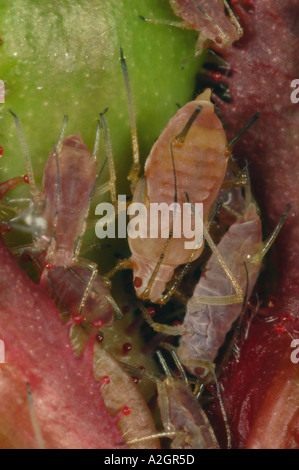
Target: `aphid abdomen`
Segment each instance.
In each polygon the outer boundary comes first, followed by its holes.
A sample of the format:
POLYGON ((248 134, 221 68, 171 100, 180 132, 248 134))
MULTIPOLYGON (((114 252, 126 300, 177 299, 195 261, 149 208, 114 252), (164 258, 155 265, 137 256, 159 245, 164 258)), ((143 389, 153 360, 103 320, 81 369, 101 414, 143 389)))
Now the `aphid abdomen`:
MULTIPOLYGON (((178 352, 181 361, 188 367, 191 372, 196 374, 196 367, 191 366, 198 360, 213 361, 217 355, 219 349, 224 342, 226 334, 231 328, 232 324, 238 317, 241 312, 242 304, 216 305, 196 305, 196 297, 204 295, 219 297, 228 296, 233 293, 233 287, 213 254, 207 263, 205 271, 201 277, 187 306, 187 311, 184 321, 184 328, 185 334, 181 337, 178 352)), ((247 298, 250 297, 260 269, 260 264, 250 262, 251 257, 257 254, 263 246, 261 224, 255 205, 251 204, 243 217, 233 224, 217 246, 229 268, 236 278, 244 293, 247 291, 247 298), (247 283, 247 272, 248 274, 248 286, 247 283)))
POLYGON ((145 175, 149 202, 165 202, 170 205, 174 200, 175 187, 174 182, 174 175, 170 147, 172 142, 175 168, 177 180, 177 200, 181 203, 186 202, 186 192, 191 202, 204 202, 207 210, 216 197, 224 177, 227 165, 226 147, 227 141, 222 125, 214 111, 213 105, 207 100, 203 100, 199 99, 188 103, 178 111, 168 124, 154 145, 145 164, 145 175), (198 106, 203 107, 190 128, 184 141, 179 143, 176 139, 198 106))
POLYGON ((236 27, 225 13, 223 0, 170 0, 170 3, 176 15, 186 21, 193 30, 200 31, 203 36, 216 42, 220 46, 228 47, 242 36, 241 30, 236 27), (201 7, 206 12, 207 16, 198 8, 201 7))
MULTIPOLYGON (((182 107, 170 121, 154 145, 145 165, 145 177, 146 183, 144 200, 149 210, 152 204, 164 203, 170 206, 176 199, 182 209, 182 203, 203 203, 203 220, 207 219, 209 210, 216 197, 225 176, 229 154, 226 149, 227 141, 222 125, 214 111, 214 107, 210 101, 210 93, 207 91, 196 99, 182 107), (185 136, 182 131, 194 113, 197 107, 201 109, 185 136), (174 166, 177 184, 175 186, 174 166)), ((166 238, 152 238, 148 232, 146 238, 131 238, 129 233, 128 237, 132 255, 131 260, 134 271, 134 276, 141 279, 142 283, 139 287, 135 285, 137 295, 141 295, 147 284, 164 249, 166 238)), ((176 267, 187 262, 192 252, 184 247, 187 240, 182 230, 180 237, 173 237, 170 248, 165 252, 163 260, 151 289, 150 300, 156 301, 164 291, 166 282, 170 280, 176 267)), ((147 220, 147 227, 150 227, 150 212, 148 209, 147 220)), ((198 248, 194 260, 201 254, 203 248, 198 248)))
POLYGON ((82 227, 89 201, 90 196, 96 176, 96 163, 87 147, 83 142, 80 134, 75 134, 67 137, 63 142, 61 149, 53 150, 49 157, 45 168, 43 182, 43 192, 46 203, 46 207, 43 216, 46 220, 48 225, 48 233, 51 238, 55 236, 55 246, 50 256, 55 261, 55 265, 66 267, 71 263, 74 251, 76 239, 81 235, 82 227), (57 167, 60 171, 58 176, 57 167))

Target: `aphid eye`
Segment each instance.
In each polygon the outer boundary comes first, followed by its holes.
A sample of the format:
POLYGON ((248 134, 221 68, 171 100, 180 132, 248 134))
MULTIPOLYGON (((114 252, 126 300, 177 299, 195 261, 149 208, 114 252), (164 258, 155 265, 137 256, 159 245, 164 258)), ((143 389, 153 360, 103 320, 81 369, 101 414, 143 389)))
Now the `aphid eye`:
POLYGON ((131 411, 130 407, 126 406, 124 406, 121 411, 121 413, 125 416, 126 416, 130 415, 131 411))
POLYGON ((81 324, 83 320, 82 316, 78 314, 74 314, 72 317, 72 321, 76 324, 81 324))
POLYGON ((279 334, 281 334, 285 332, 285 328, 284 325, 280 324, 277 324, 275 327, 275 331, 279 334))
POLYGON ((154 307, 152 306, 147 307, 146 309, 148 313, 151 317, 155 317, 154 316, 156 313, 156 311, 154 307))
POLYGON ((54 265, 49 263, 47 263, 44 265, 44 269, 48 270, 49 271, 53 269, 54 267, 54 265))
POLYGON ((29 177, 26 173, 23 178, 24 182, 27 184, 29 184, 30 183, 29 178, 29 177))
POLYGON ((223 76, 221 73, 216 71, 216 73, 215 71, 212 75, 212 77, 215 81, 219 81, 222 80, 223 76))
POLYGON ((286 322, 290 321, 291 317, 290 314, 282 314, 280 318, 282 322, 286 322))
POLYGON ((94 319, 93 325, 95 328, 100 329, 103 327, 103 321, 100 319, 96 319, 95 321, 94 319))
POLYGON ((110 377, 108 376, 104 376, 101 380, 100 382, 102 386, 105 385, 111 384, 110 383, 110 377))
POLYGON ((98 343, 102 343, 104 339, 104 334, 101 332, 99 332, 96 337, 96 339, 98 343))
POLYGON ((129 312, 130 310, 130 306, 128 305, 124 305, 122 308, 122 313, 125 314, 129 312))
POLYGON ((130 343, 124 343, 122 347, 122 350, 123 354, 126 354, 131 351, 132 347, 132 344, 130 343))

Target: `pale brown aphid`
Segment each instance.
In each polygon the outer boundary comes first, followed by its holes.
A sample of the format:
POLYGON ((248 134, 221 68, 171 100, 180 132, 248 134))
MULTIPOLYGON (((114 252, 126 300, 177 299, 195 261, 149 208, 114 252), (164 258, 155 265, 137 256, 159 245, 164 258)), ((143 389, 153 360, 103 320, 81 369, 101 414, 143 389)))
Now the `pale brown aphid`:
MULTIPOLYGON (((132 183, 133 197, 133 202, 142 202, 148 209, 152 203, 165 203, 169 205, 175 201, 181 206, 188 201, 203 204, 203 225, 207 222, 210 209, 222 185, 232 148, 231 142, 228 144, 221 122, 214 111, 214 107, 210 100, 211 90, 208 89, 195 100, 188 103, 180 109, 170 121, 155 143, 145 164, 145 174, 144 178, 139 179, 140 166, 137 134, 133 108, 131 92, 125 60, 121 51, 121 59, 127 90, 131 125, 133 149, 133 164, 129 177, 132 183)), ((146 238, 131 238, 129 232, 128 240, 132 254, 129 260, 121 261, 107 276, 111 277, 118 269, 127 268, 132 268, 134 273, 134 284, 137 296, 158 303, 166 303, 174 289, 163 295, 167 283, 172 278, 175 268, 189 261, 199 257, 203 249, 203 245, 199 243, 199 248, 193 251, 184 247, 187 240, 182 232, 180 238, 173 238, 170 233, 169 238, 151 238, 148 231, 146 238)), ((234 287, 239 302, 243 295, 232 277, 228 272, 234 287)), ((204 227, 204 236, 209 245, 213 245, 211 238, 204 227)), ((150 210, 147 210, 147 227, 149 227, 150 210)), ((257 116, 251 120, 250 124, 255 120, 257 116)))
MULTIPOLYGON (((106 122, 102 112, 98 124, 94 150, 92 154, 78 133, 64 138, 64 134, 67 122, 65 118, 59 141, 49 156, 44 171, 42 192, 38 189, 35 182, 32 164, 17 116, 11 112, 14 117, 22 149, 24 153, 32 198, 31 216, 30 220, 38 217, 43 223, 44 231, 34 233, 32 246, 18 247, 19 252, 28 251, 37 262, 42 271, 41 282, 47 281, 54 290, 54 295, 59 294, 59 300, 67 307, 70 299, 75 302, 75 312, 70 305, 70 314, 84 314, 84 319, 104 316, 106 323, 113 320, 113 308, 121 315, 107 288, 99 278, 97 274, 97 266, 90 261, 79 257, 83 237, 87 224, 87 219, 93 195, 104 165, 97 176, 97 153, 99 144, 100 126, 107 132, 106 122), (85 306, 90 293, 93 297, 91 316, 85 306), (97 284, 97 290, 92 290, 93 284, 97 284), (78 289, 78 277, 82 278, 78 289), (76 270, 81 272, 76 278, 76 270), (104 287, 99 288, 100 282, 104 287), (70 294, 73 288, 74 294, 70 294)), ((115 173, 111 157, 108 153, 110 172, 110 181, 101 187, 97 193, 101 194, 110 191, 113 204, 116 200, 115 181, 115 173)))
MULTIPOLYGON (((172 375, 161 352, 157 351, 158 358, 164 370, 165 376, 164 381, 153 374, 147 372, 142 375, 147 378, 155 382, 157 386, 158 396, 158 404, 164 431, 155 435, 158 437, 167 437, 172 440, 171 449, 218 449, 219 445, 208 419, 192 392, 189 386, 188 381, 181 366, 176 362, 183 376, 183 379, 172 375)), ((125 366, 132 374, 137 373, 134 369, 127 365, 125 366)), ((131 444, 135 442, 139 442, 141 439, 134 440, 126 444, 131 444)), ((148 436, 142 440, 153 438, 155 436, 148 436)))
MULTIPOLYGON (((143 313, 147 320, 155 330, 166 334, 181 335, 180 342, 177 353, 181 361, 193 375, 207 374, 210 370, 209 363, 214 361, 218 353, 219 348, 223 345, 226 335, 231 328, 234 321, 238 318, 242 311, 242 304, 235 302, 235 293, 229 278, 219 262, 219 256, 213 253, 208 262, 191 298, 188 302, 183 324, 175 327, 157 324, 150 318, 144 308, 143 313)), ((243 292, 246 292, 247 300, 251 294, 261 268, 262 260, 272 245, 280 230, 286 218, 289 207, 288 205, 271 236, 263 243, 262 238, 262 228, 257 206, 251 195, 249 187, 247 187, 247 193, 246 203, 243 214, 233 213, 237 218, 223 237, 217 247, 217 251, 223 258, 229 269, 233 274, 243 292)))
POLYGON ((196 46, 195 57, 201 54, 205 43, 207 39, 217 43, 218 47, 224 48, 229 47, 243 36, 243 30, 238 19, 231 8, 227 0, 169 0, 171 7, 176 15, 184 21, 174 22, 145 18, 141 16, 141 18, 148 22, 158 23, 185 29, 192 29, 200 32, 196 46), (229 16, 224 13, 227 12, 229 16))

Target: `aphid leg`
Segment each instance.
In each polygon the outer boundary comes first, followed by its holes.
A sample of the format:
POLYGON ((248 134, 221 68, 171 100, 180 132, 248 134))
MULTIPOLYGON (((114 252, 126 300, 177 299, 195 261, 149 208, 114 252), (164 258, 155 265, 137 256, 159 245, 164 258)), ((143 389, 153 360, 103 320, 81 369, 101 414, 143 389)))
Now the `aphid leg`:
MULTIPOLYGON (((73 262, 75 262, 80 252, 84 234, 86 229, 88 217, 89 212, 93 196, 98 183, 106 164, 108 159, 108 157, 107 156, 95 180, 93 187, 89 196, 88 205, 87 205, 84 219, 82 225, 81 233, 77 240, 76 245, 73 256, 73 262)), ((99 143, 99 139, 100 125, 101 125, 100 121, 98 121, 96 137, 96 142, 94 151, 93 155, 95 160, 99 143)))
POLYGON ((240 38, 243 34, 243 29, 238 20, 238 19, 232 10, 227 0, 223 0, 223 2, 233 24, 236 26, 237 32, 240 38))
POLYGON ((102 278, 103 282, 107 285, 110 286, 111 282, 110 280, 117 272, 122 270, 131 269, 132 267, 131 263, 129 259, 120 259, 122 260, 118 260, 117 264, 107 273, 102 278))
MULTIPOLYGON (((117 201, 116 180, 116 176, 113 156, 109 131, 106 120, 104 115, 108 108, 105 109, 104 112, 100 113, 100 122, 103 129, 105 142, 107 159, 108 159, 109 173, 110 178, 108 182, 100 186, 98 190, 98 195, 102 195, 109 191, 112 203, 115 206, 117 206, 117 201)), ((93 155, 96 155, 95 151, 93 155)))
MULTIPOLYGON (((248 189, 249 185, 248 165, 246 161, 246 166, 241 170, 239 170, 239 172, 236 177, 228 187, 227 191, 225 193, 213 211, 210 217, 207 225, 207 229, 209 229, 211 224, 214 220, 223 205, 227 208, 226 209, 237 217, 241 216, 235 211, 229 207, 225 206, 225 200, 231 191, 234 187, 238 187, 238 182, 246 179, 246 184, 245 188, 248 189), (245 173, 245 177, 244 179, 244 175, 245 173)), ((248 207, 247 204, 246 207, 248 207)), ((250 192, 250 187, 249 190, 250 192)))
POLYGON ((173 359, 181 375, 187 387, 189 383, 184 369, 180 360, 176 353, 175 349, 171 344, 167 343, 162 343, 159 345, 170 352, 173 359))
POLYGON ((231 433, 227 418, 221 395, 220 388, 217 378, 214 368, 214 365, 209 361, 210 370, 213 376, 216 385, 217 393, 222 415, 225 426, 227 437, 227 448, 230 449, 231 447, 231 433))
POLYGON ((131 190, 133 194, 139 179, 139 175, 141 168, 140 162, 139 147, 137 133, 136 121, 133 103, 132 93, 129 78, 128 70, 125 58, 124 57, 122 48, 120 48, 120 57, 123 74, 126 90, 128 105, 131 134, 132 145, 133 153, 133 163, 129 174, 127 179, 131 182, 131 190))
POLYGON ((240 334, 241 326, 243 321, 245 310, 246 305, 248 298, 248 288, 249 282, 248 269, 246 263, 244 263, 244 267, 246 274, 246 289, 245 293, 242 307, 241 312, 233 328, 233 335, 226 348, 226 352, 221 360, 220 364, 217 368, 217 375, 221 374, 228 360, 231 353, 236 351, 238 352, 237 340, 240 334))
POLYGON ((159 19, 145 18, 144 16, 140 15, 139 14, 139 18, 146 22, 155 24, 168 26, 172 27, 176 27, 182 29, 192 29, 192 26, 187 23, 188 22, 182 21, 172 21, 159 19))
POLYGON ((280 231, 286 219, 288 213, 291 207, 288 203, 285 208, 284 212, 281 216, 279 221, 272 233, 269 237, 264 243, 264 245, 262 249, 248 261, 252 263, 259 265, 264 257, 271 247, 276 238, 280 231))
POLYGON ((204 223, 203 228, 204 236, 210 248, 230 281, 235 293, 234 295, 222 296, 197 296, 193 297, 194 304, 197 305, 203 304, 212 305, 226 305, 243 302, 243 293, 235 277, 228 267, 223 258, 212 239, 204 223))
POLYGON ((182 326, 181 325, 171 326, 158 323, 153 321, 152 317, 149 314, 147 310, 144 305, 140 302, 138 302, 138 305, 141 311, 144 318, 151 327, 157 332, 163 333, 167 335, 176 336, 181 336, 183 332, 182 326))
POLYGON ((27 387, 27 398, 29 406, 30 417, 34 433, 35 438, 39 448, 41 449, 45 449, 45 444, 42 435, 41 431, 36 414, 34 408, 33 398, 30 386, 30 385, 27 381, 26 385, 27 387))
MULTIPOLYGON (((61 192, 61 186, 60 169, 56 147, 54 144, 54 148, 53 151, 56 163, 57 175, 57 182, 56 203, 56 209, 53 224, 54 229, 54 233, 57 226, 60 208, 61 192)), ((54 252, 56 244, 56 238, 53 236, 49 247, 47 251, 47 259, 52 259, 54 252)), ((59 140, 64 138, 63 137, 64 130, 63 129, 59 140)), ((64 128, 66 124, 67 120, 63 127, 64 128)))
MULTIPOLYGON (((97 265, 89 260, 88 261, 83 259, 78 259, 76 263, 77 264, 86 267, 91 270, 91 274, 89 280, 87 284, 79 306, 78 314, 80 315, 84 307, 89 294, 92 288, 92 286, 96 277, 98 273, 97 265)), ((117 319, 119 319, 123 318, 123 315, 120 309, 117 304, 112 297, 107 295, 106 297, 105 295, 106 300, 111 304, 114 309, 115 315, 117 319)))
POLYGON ((20 122, 16 114, 11 111, 13 110, 9 110, 10 114, 11 113, 14 118, 15 123, 17 130, 19 140, 21 147, 25 160, 26 166, 29 182, 31 193, 33 197, 37 197, 40 193, 36 185, 34 177, 33 168, 31 160, 25 140, 23 134, 21 127, 20 122))

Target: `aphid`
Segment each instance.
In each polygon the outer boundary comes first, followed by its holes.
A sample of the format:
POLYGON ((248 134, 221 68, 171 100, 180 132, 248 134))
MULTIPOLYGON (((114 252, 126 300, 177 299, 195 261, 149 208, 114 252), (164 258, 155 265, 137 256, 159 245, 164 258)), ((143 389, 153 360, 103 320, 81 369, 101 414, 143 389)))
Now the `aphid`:
MULTIPOLYGON (((174 327, 157 324, 148 316, 146 310, 142 310, 149 324, 157 331, 175 335, 181 335, 179 347, 177 351, 179 358, 192 374, 197 375, 202 373, 202 367, 205 368, 204 374, 209 371, 208 362, 213 362, 217 355, 219 348, 223 345, 225 338, 233 323, 239 316, 242 310, 239 303, 234 303, 235 295, 231 283, 221 265, 218 257, 212 254, 188 304, 183 325, 174 327)), ((262 238, 262 229, 257 207, 247 187, 246 208, 243 215, 239 215, 236 222, 232 225, 223 237, 217 247, 218 251, 223 257, 229 269, 234 275, 243 292, 247 293, 246 297, 249 298, 258 276, 263 258, 270 248, 278 234, 285 220, 290 207, 287 205, 285 210, 271 236, 263 243, 262 238)))
MULTIPOLYGON (((11 112, 14 117, 22 149, 25 157, 31 194, 33 199, 30 220, 37 217, 43 221, 44 225, 43 230, 34 234, 32 246, 17 249, 29 252, 42 271, 41 278, 41 283, 48 282, 50 289, 70 315, 78 314, 88 321, 92 321, 97 317, 103 317, 108 324, 113 318, 113 308, 117 309, 117 314, 122 317, 107 288, 97 275, 97 266, 90 261, 79 257, 84 232, 86 228, 89 209, 93 195, 106 161, 97 176, 97 153, 99 144, 100 126, 106 128, 106 122, 102 112, 98 122, 94 150, 92 155, 79 134, 74 134, 63 138, 68 118, 65 118, 59 141, 57 145, 50 154, 44 170, 42 192, 37 188, 30 158, 17 116, 11 112)), ((115 175, 113 170, 110 182, 100 188, 99 193, 103 193, 109 190, 114 202, 115 182, 115 175)), ((108 164, 113 168, 113 161, 108 164)))
MULTIPOLYGON (((162 366, 165 374, 164 380, 152 373, 146 372, 142 373, 127 365, 125 366, 131 374, 141 375, 155 382, 157 386, 158 396, 158 405, 164 430, 156 435, 158 437, 169 437, 172 441, 171 448, 176 449, 218 449, 219 447, 216 437, 207 417, 192 392, 183 369, 175 355, 175 360, 181 374, 182 378, 172 374, 165 360, 160 351, 157 351, 157 355, 162 366)), ((131 444, 144 440, 153 438, 155 436, 148 436, 144 438, 138 438, 132 441, 126 443, 131 444)))
MULTIPOLYGON (((135 287, 137 296, 158 303, 165 303, 173 292, 174 286, 163 296, 167 284, 172 278, 175 268, 200 256, 203 249, 203 244, 196 245, 195 251, 185 248, 187 240, 182 230, 179 238, 174 238, 171 227, 168 239, 160 237, 152 238, 149 229, 152 217, 152 206, 163 204, 169 207, 174 202, 182 209, 184 203, 203 203, 203 213, 204 235, 208 243, 214 247, 205 227, 211 207, 223 183, 232 149, 237 137, 228 143, 221 122, 214 111, 214 107, 210 100, 211 91, 207 90, 196 99, 183 106, 170 121, 155 143, 145 164, 145 174, 143 178, 139 178, 140 169, 138 143, 131 93, 126 63, 121 50, 121 59, 127 91, 133 146, 133 164, 129 177, 132 183, 133 195, 133 202, 143 203, 147 209, 146 214, 141 216, 140 223, 147 226, 147 236, 131 237, 129 231, 128 240, 132 255, 129 260, 120 262, 107 276, 113 275, 117 269, 132 267, 135 287)), ((258 117, 257 113, 239 133, 238 139, 258 117)), ((235 283, 238 298, 243 296, 235 283)))
POLYGON ((207 39, 211 40, 217 43, 218 47, 223 48, 229 47, 234 42, 240 39, 243 34, 243 30, 236 16, 230 6, 227 0, 169 0, 174 13, 184 21, 180 22, 170 22, 145 18, 141 16, 141 18, 148 22, 161 23, 184 29, 192 29, 200 32, 196 47, 195 56, 200 55, 203 49, 204 44, 207 39))

